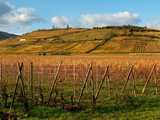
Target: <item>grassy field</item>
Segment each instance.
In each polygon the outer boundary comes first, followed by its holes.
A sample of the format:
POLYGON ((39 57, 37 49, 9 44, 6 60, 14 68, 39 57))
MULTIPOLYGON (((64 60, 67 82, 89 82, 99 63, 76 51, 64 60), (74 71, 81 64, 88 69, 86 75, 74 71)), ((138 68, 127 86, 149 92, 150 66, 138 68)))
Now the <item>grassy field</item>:
POLYGON ((128 119, 130 120, 143 119, 141 120, 159 119, 160 107, 159 77, 160 71, 159 62, 160 58, 159 54, 132 54, 128 55, 116 54, 112 54, 105 56, 100 56, 96 55, 90 56, 82 55, 84 56, 51 56, 15 55, 1 55, 0 58, 1 67, 0 69, 1 73, 0 86, 0 115, 1 117, 6 113, 16 114, 19 119, 30 120, 48 119, 69 120, 73 120, 77 119, 84 120, 113 120, 117 119, 124 120, 128 119), (17 87, 17 90, 13 106, 11 106, 14 96, 17 80, 19 77, 21 78, 17 87), (20 75, 17 64, 19 62, 20 68, 22 61, 24 65, 20 75), (50 101, 49 100, 52 86, 53 88, 52 95, 50 101), (144 93, 142 92, 146 82, 147 85, 144 93), (23 87, 21 80, 25 83, 23 87), (33 69, 31 70, 31 65, 33 65, 33 69), (104 74, 107 69, 107 75, 104 74), (90 69, 91 65, 93 69, 90 69), (126 85, 124 90, 125 83, 126 85))
MULTIPOLYGON (((106 97, 105 100, 106 103, 104 103, 100 105, 97 106, 96 110, 87 108, 83 110, 77 111, 67 111, 63 109, 60 107, 54 107, 40 106, 32 107, 32 110, 27 114, 24 112, 22 112, 23 108, 21 108, 22 104, 19 108, 19 110, 17 106, 16 113, 19 117, 19 119, 28 120, 41 120, 39 119, 46 120, 72 120, 77 120, 75 119, 84 120, 89 120, 87 119, 94 120, 120 120, 127 120, 125 119, 134 120, 140 120, 138 119, 145 120, 155 120, 160 119, 159 113, 160 115, 160 108, 159 110, 160 104, 159 100, 160 101, 159 97, 129 97, 127 100, 127 97, 123 97, 126 99, 119 99, 112 97, 106 97)), ((2 115, 1 113, 0 116, 2 115)))

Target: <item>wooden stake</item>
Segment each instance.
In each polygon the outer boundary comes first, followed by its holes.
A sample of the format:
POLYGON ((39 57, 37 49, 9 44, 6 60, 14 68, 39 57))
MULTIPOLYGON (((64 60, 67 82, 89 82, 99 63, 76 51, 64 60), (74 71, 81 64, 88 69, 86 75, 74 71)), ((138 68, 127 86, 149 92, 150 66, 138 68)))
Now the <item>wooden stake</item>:
POLYGON ((123 87, 122 92, 123 94, 125 90, 129 80, 131 75, 133 71, 134 65, 132 65, 127 76, 127 79, 123 87))
POLYGON ((33 100, 33 63, 31 61, 30 66, 30 86, 31 96, 33 100))
POLYGON ((93 69, 91 69, 91 81, 92 85, 91 83, 92 87, 92 101, 93 107, 94 109, 96 104, 95 95, 95 83, 93 75, 93 69))
POLYGON ((133 90, 134 96, 137 96, 136 91, 136 84, 134 72, 132 72, 133 84, 133 90))
POLYGON ((3 74, 2 63, 0 65, 1 72, 0 70, 0 88, 4 87, 2 86, 3 82, 3 74))
POLYGON ((19 64, 18 62, 19 72, 19 73, 17 77, 16 84, 13 97, 10 107, 9 112, 10 113, 12 108, 14 105, 14 103, 17 92, 19 81, 21 78, 22 71, 23 67, 23 63, 19 64))
MULTIPOLYGON (((85 84, 86 90, 87 93, 88 91, 88 80, 87 80, 86 84, 84 80, 84 82, 86 85, 85 84)), ((91 69, 92 69, 92 68, 91 67, 91 69)), ((89 76, 88 75, 88 77, 89 77, 89 76)))
POLYGON ((84 90, 86 86, 86 84, 88 80, 92 67, 92 64, 90 64, 90 65, 87 72, 86 76, 85 81, 81 90, 81 92, 78 100, 78 104, 80 104, 81 98, 83 95, 84 90))
POLYGON ((23 67, 24 67, 23 63, 20 64, 19 62, 18 65, 19 66, 19 72, 21 73, 19 75, 20 76, 20 80, 21 80, 21 89, 22 89, 22 94, 23 94, 23 96, 25 96, 25 85, 24 85, 24 78, 23 78, 23 67), (22 67, 21 66, 22 66, 22 67), (21 69, 20 69, 21 68, 21 69))
POLYGON ((76 95, 76 65, 74 65, 74 72, 73 70, 74 76, 74 87, 73 90, 74 88, 73 92, 74 90, 73 95, 73 101, 76 95))
POLYGON ((41 104, 45 103, 44 102, 44 97, 43 93, 42 82, 41 84, 42 80, 41 77, 38 82, 39 82, 39 93, 41 100, 41 104))
POLYGON ((155 89, 156 95, 158 95, 158 83, 156 75, 157 74, 157 70, 155 68, 154 75, 154 80, 156 88, 155 89))
POLYGON ((57 72, 56 74, 53 82, 51 88, 49 95, 48 103, 49 105, 52 95, 57 83, 57 79, 59 74, 62 63, 61 61, 58 67, 57 72))
POLYGON ((154 64, 148 76, 144 86, 142 90, 142 94, 144 94, 147 86, 151 78, 156 67, 156 64, 154 64))
MULTIPOLYGON (((111 87, 110 82, 111 80, 109 71, 109 67, 108 65, 108 69, 107 80, 107 85, 109 93, 109 97, 111 94, 111 87)), ((105 79, 106 79, 106 78, 105 77, 105 79)))
POLYGON ((109 66, 108 65, 103 76, 103 78, 100 84, 95 96, 95 100, 97 100, 98 97, 102 88, 104 82, 106 78, 106 74, 107 75, 109 70, 109 66))

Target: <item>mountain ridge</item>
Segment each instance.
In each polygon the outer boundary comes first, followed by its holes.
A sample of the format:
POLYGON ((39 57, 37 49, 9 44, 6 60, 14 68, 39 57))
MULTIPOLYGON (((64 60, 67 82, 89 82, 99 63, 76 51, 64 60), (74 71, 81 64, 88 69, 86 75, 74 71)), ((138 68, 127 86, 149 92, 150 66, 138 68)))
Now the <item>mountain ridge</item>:
POLYGON ((17 37, 17 35, 5 32, 1 31, 0 32, 0 40, 4 40, 5 39, 17 37))

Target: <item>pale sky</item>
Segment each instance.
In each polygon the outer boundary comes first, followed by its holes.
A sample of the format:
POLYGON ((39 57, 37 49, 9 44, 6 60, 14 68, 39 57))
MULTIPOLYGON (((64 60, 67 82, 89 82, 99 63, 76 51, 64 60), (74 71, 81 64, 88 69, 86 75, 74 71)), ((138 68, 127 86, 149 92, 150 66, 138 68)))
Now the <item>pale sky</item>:
POLYGON ((68 24, 73 27, 92 27, 97 26, 120 25, 129 25, 127 24, 146 26, 154 28, 160 28, 160 13, 157 11, 160 11, 160 0, 0 0, 0 31, 4 31, 14 33, 20 34, 33 31, 33 30, 47 28, 51 28, 53 25, 57 27, 64 27, 68 24))

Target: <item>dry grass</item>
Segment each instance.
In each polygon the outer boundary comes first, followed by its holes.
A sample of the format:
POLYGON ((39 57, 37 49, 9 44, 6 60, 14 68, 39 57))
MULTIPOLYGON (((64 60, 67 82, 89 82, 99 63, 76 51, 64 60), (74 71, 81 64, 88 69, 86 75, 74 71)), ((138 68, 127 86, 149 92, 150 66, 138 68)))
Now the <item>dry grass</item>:
POLYGON ((0 61, 3 65, 7 66, 6 68, 12 75, 12 69, 15 69, 15 74, 17 74, 17 62, 23 62, 25 66, 26 73, 28 76, 29 72, 29 67, 31 62, 33 63, 35 68, 35 72, 39 72, 38 73, 43 75, 45 74, 50 76, 51 75, 56 73, 56 67, 62 60, 63 67, 60 75, 63 78, 67 77, 64 75, 70 76, 72 76, 67 78, 69 79, 73 79, 74 71, 74 66, 76 66, 76 71, 79 77, 78 79, 80 80, 84 79, 86 70, 87 70, 89 64, 93 63, 93 68, 95 72, 95 77, 99 77, 95 79, 101 79, 104 73, 106 66, 108 65, 110 66, 110 70, 111 76, 113 79, 125 79, 129 70, 131 65, 134 65, 134 69, 136 73, 136 76, 141 78, 145 81, 153 65, 156 64, 157 66, 157 76, 160 72, 160 56, 158 55, 144 55, 140 54, 142 55, 117 55, 97 56, 84 56, 86 55, 80 56, 47 56, 17 55, 18 56, 12 55, 1 55, 0 57, 0 61), (48 73, 44 72, 48 70, 48 73))
POLYGON ((0 55, 0 61, 7 64, 13 64, 18 62, 16 61, 20 61, 26 63, 33 62, 36 64, 56 64, 60 62, 61 61, 63 61, 64 64, 74 64, 72 63, 79 64, 88 64, 92 63, 92 62, 102 66, 105 64, 119 65, 123 65, 136 64, 147 65, 155 63, 160 63, 160 55, 158 54, 129 54, 123 55, 113 54, 110 54, 102 56, 97 55, 87 56, 88 55, 66 56, 43 56, 25 55, 0 55))
POLYGON ((42 56, 24 55, 1 55, 0 58, 0 63, 1 63, 5 65, 14 65, 18 63, 16 62, 22 62, 27 66, 32 62, 35 64, 33 65, 42 66, 46 66, 46 65, 50 66, 59 64, 62 60, 64 66, 65 65, 82 65, 86 66, 92 63, 92 64, 97 66, 104 67, 107 65, 113 66, 111 67, 116 70, 118 68, 124 67, 125 68, 129 66, 130 65, 135 65, 136 68, 143 68, 147 67, 149 68, 154 64, 160 65, 160 55, 158 54, 152 55, 148 54, 133 54, 127 55, 129 54, 123 55, 119 55, 109 54, 111 55, 103 56, 98 56, 93 55, 91 56, 84 55, 78 56, 42 56))
POLYGON ((86 30, 84 29, 68 29, 70 30, 64 29, 56 29, 58 30, 54 29, 56 30, 43 30, 35 31, 31 33, 26 34, 24 37, 25 38, 29 40, 30 39, 43 39, 53 37, 61 36, 67 34, 79 32, 86 30))
POLYGON ((123 29, 113 28, 115 29, 110 28, 107 28, 103 29, 71 29, 45 30, 41 30, 32 32, 21 36, 11 40, 0 41, 0 52, 1 54, 5 53, 10 54, 38 54, 44 52, 48 55, 55 55, 60 54, 64 54, 64 51, 70 54, 87 54, 87 51, 94 50, 89 53, 90 54, 96 54, 117 53, 159 53, 160 43, 159 38, 160 40, 160 32, 151 30, 145 31, 134 31, 130 34, 129 29, 123 29), (107 37, 113 35, 111 34, 115 34, 117 35, 109 39, 108 41, 101 45, 101 43, 103 43, 107 37), (20 41, 20 39, 26 39, 26 41, 20 41))

